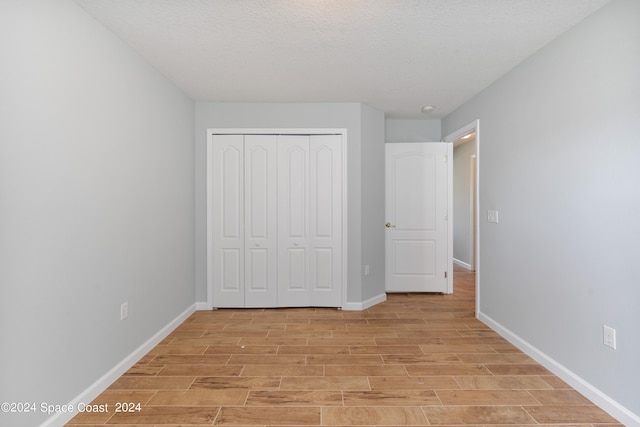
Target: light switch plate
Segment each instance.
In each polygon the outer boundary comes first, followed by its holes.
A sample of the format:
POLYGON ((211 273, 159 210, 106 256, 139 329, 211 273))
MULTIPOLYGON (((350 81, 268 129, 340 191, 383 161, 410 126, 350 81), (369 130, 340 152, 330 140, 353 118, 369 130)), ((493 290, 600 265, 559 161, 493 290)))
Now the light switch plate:
POLYGON ((491 223, 497 223, 499 222, 498 217, 498 211, 496 210, 488 210, 487 213, 487 221, 491 223))

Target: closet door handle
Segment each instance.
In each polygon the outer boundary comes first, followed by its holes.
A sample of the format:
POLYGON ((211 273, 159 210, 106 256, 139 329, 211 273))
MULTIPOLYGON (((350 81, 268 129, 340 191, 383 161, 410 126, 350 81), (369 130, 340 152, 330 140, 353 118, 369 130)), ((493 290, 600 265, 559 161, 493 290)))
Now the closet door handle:
POLYGON ((260 247, 260 243, 258 242, 256 242, 255 245, 256 247, 260 247))

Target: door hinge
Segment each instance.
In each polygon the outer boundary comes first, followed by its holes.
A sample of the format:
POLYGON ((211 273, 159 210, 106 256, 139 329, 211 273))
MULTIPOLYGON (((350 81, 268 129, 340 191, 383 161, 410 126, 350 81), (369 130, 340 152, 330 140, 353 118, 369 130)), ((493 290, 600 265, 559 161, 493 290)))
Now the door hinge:
POLYGON ((444 274, 444 278, 447 278, 448 276, 448 272, 445 271, 444 274))
POLYGON ((447 163, 448 161, 448 155, 444 155, 444 162, 447 163))

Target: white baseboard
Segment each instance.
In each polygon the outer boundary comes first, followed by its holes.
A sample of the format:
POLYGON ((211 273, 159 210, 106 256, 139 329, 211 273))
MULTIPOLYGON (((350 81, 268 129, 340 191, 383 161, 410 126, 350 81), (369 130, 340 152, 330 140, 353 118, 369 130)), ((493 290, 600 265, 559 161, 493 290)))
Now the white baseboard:
POLYGON ((70 420, 77 414, 77 408, 79 403, 89 403, 107 388, 153 348, 165 338, 195 311, 196 305, 195 303, 165 326, 153 336, 121 361, 109 371, 72 400, 69 404, 76 409, 76 412, 59 412, 47 419, 40 427, 55 427, 62 426, 70 420))
POLYGON ((455 258, 453 258, 453 262, 458 265, 463 267, 469 270, 471 270, 471 265, 467 263, 462 261, 455 258))
POLYGON ((348 302, 342 307, 343 310, 348 311, 361 311, 380 303, 386 301, 387 297, 385 292, 360 303, 356 303, 348 302))
POLYGON ((211 310, 211 308, 208 304, 207 302, 196 302, 195 305, 195 309, 196 311, 200 311, 211 310))
POLYGON ((580 377, 523 339, 488 316, 480 312, 477 318, 495 331, 500 335, 561 379, 627 427, 640 427, 640 416, 632 412, 580 377))

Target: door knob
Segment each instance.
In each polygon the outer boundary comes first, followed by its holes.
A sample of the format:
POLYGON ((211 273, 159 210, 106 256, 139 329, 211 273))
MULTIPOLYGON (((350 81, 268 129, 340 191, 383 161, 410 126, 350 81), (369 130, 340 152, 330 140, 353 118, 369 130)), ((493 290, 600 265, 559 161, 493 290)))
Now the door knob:
POLYGON ((385 225, 386 228, 393 228, 391 227, 395 228, 396 226, 391 224, 390 222, 387 222, 385 225))

